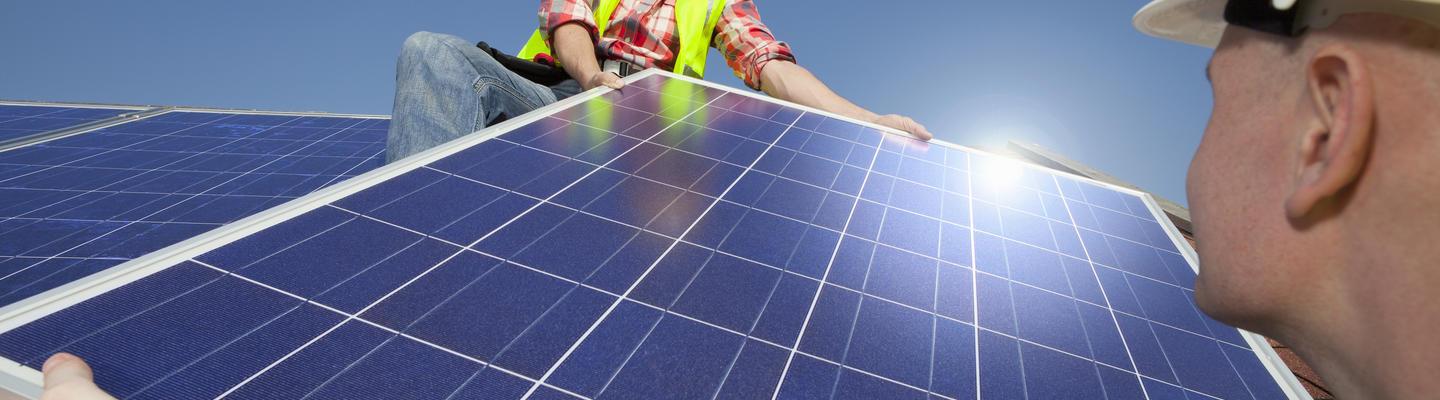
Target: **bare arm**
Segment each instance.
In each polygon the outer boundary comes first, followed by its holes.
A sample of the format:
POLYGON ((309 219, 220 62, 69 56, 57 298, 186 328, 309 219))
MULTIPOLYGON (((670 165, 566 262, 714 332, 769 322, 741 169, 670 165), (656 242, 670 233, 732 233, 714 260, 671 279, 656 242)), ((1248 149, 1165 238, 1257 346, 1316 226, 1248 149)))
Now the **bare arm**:
POLYGON ((934 137, 925 127, 907 117, 896 115, 880 115, 858 106, 837 94, 807 70, 793 62, 777 60, 767 63, 761 73, 761 89, 770 96, 850 117, 860 120, 874 123, 907 132, 921 140, 929 140, 934 137))
POLYGON ((595 52, 595 43, 587 30, 579 24, 567 24, 554 29, 553 38, 555 56, 566 71, 572 78, 581 83, 582 87, 586 90, 603 85, 615 89, 623 88, 623 82, 618 76, 608 73, 602 73, 595 52))

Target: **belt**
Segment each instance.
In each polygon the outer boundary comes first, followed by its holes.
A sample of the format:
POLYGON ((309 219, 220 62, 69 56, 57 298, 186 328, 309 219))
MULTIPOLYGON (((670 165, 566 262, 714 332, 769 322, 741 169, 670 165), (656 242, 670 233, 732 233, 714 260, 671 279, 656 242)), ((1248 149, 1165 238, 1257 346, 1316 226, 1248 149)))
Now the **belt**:
POLYGON ((645 68, 629 62, 618 60, 604 60, 602 64, 602 71, 613 73, 622 78, 626 77, 632 74, 637 73, 645 69, 645 68))

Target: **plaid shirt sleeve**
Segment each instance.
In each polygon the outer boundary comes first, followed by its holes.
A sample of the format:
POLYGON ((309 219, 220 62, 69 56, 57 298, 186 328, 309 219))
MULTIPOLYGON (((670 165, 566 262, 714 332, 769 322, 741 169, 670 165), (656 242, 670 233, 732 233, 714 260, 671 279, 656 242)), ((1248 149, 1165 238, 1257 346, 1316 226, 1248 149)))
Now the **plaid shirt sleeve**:
POLYGON ((794 62, 795 58, 790 48, 786 43, 776 40, 768 28, 762 21, 752 0, 732 0, 730 5, 726 7, 716 27, 712 45, 721 51, 728 64, 737 76, 753 89, 761 90, 761 72, 767 63, 778 60, 794 62))
POLYGON ((541 6, 538 14, 539 20, 539 32, 553 50, 554 46, 552 35, 553 31, 563 25, 571 23, 577 23, 588 31, 593 41, 598 40, 598 32, 592 7, 588 0, 541 0, 541 6))

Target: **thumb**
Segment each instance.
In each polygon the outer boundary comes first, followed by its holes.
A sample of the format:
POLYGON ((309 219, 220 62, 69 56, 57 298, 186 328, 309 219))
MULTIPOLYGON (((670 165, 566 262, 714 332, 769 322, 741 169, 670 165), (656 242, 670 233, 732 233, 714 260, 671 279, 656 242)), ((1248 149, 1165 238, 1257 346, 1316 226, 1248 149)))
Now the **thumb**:
POLYGON ((892 127, 910 134, 917 139, 924 141, 930 141, 934 136, 922 125, 911 118, 898 115, 894 117, 895 123, 892 127))
POLYGON ((42 367, 45 389, 50 389, 64 385, 85 384, 93 385, 93 373, 90 367, 78 357, 67 353, 57 353, 49 358, 42 367))
POLYGON ((934 136, 925 126, 912 120, 910 122, 911 127, 910 131, 914 136, 920 140, 925 141, 931 140, 934 136))
POLYGON ((604 74, 603 83, 606 86, 613 89, 621 89, 624 85, 624 81, 616 75, 607 73, 608 74, 604 74))
POLYGON ((49 358, 42 366, 44 385, 44 391, 55 395, 78 396, 69 398, 111 398, 102 391, 94 384, 92 369, 79 357, 66 353, 57 353, 49 358))

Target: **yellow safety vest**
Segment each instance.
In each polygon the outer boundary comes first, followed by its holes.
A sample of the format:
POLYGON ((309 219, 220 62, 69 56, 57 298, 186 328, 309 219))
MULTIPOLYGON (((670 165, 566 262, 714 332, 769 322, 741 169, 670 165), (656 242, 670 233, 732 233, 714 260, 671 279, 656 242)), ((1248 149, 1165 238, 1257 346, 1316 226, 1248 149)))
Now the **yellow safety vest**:
MULTIPOLYGON (((674 72, 702 78, 713 32, 727 0, 676 0, 675 9, 677 31, 680 43, 680 48, 676 56, 674 72)), ((532 35, 519 54, 521 59, 532 60, 539 54, 553 54, 538 28, 532 35)), ((594 11, 599 36, 603 37, 610 18, 621 0, 600 0, 594 11)))

